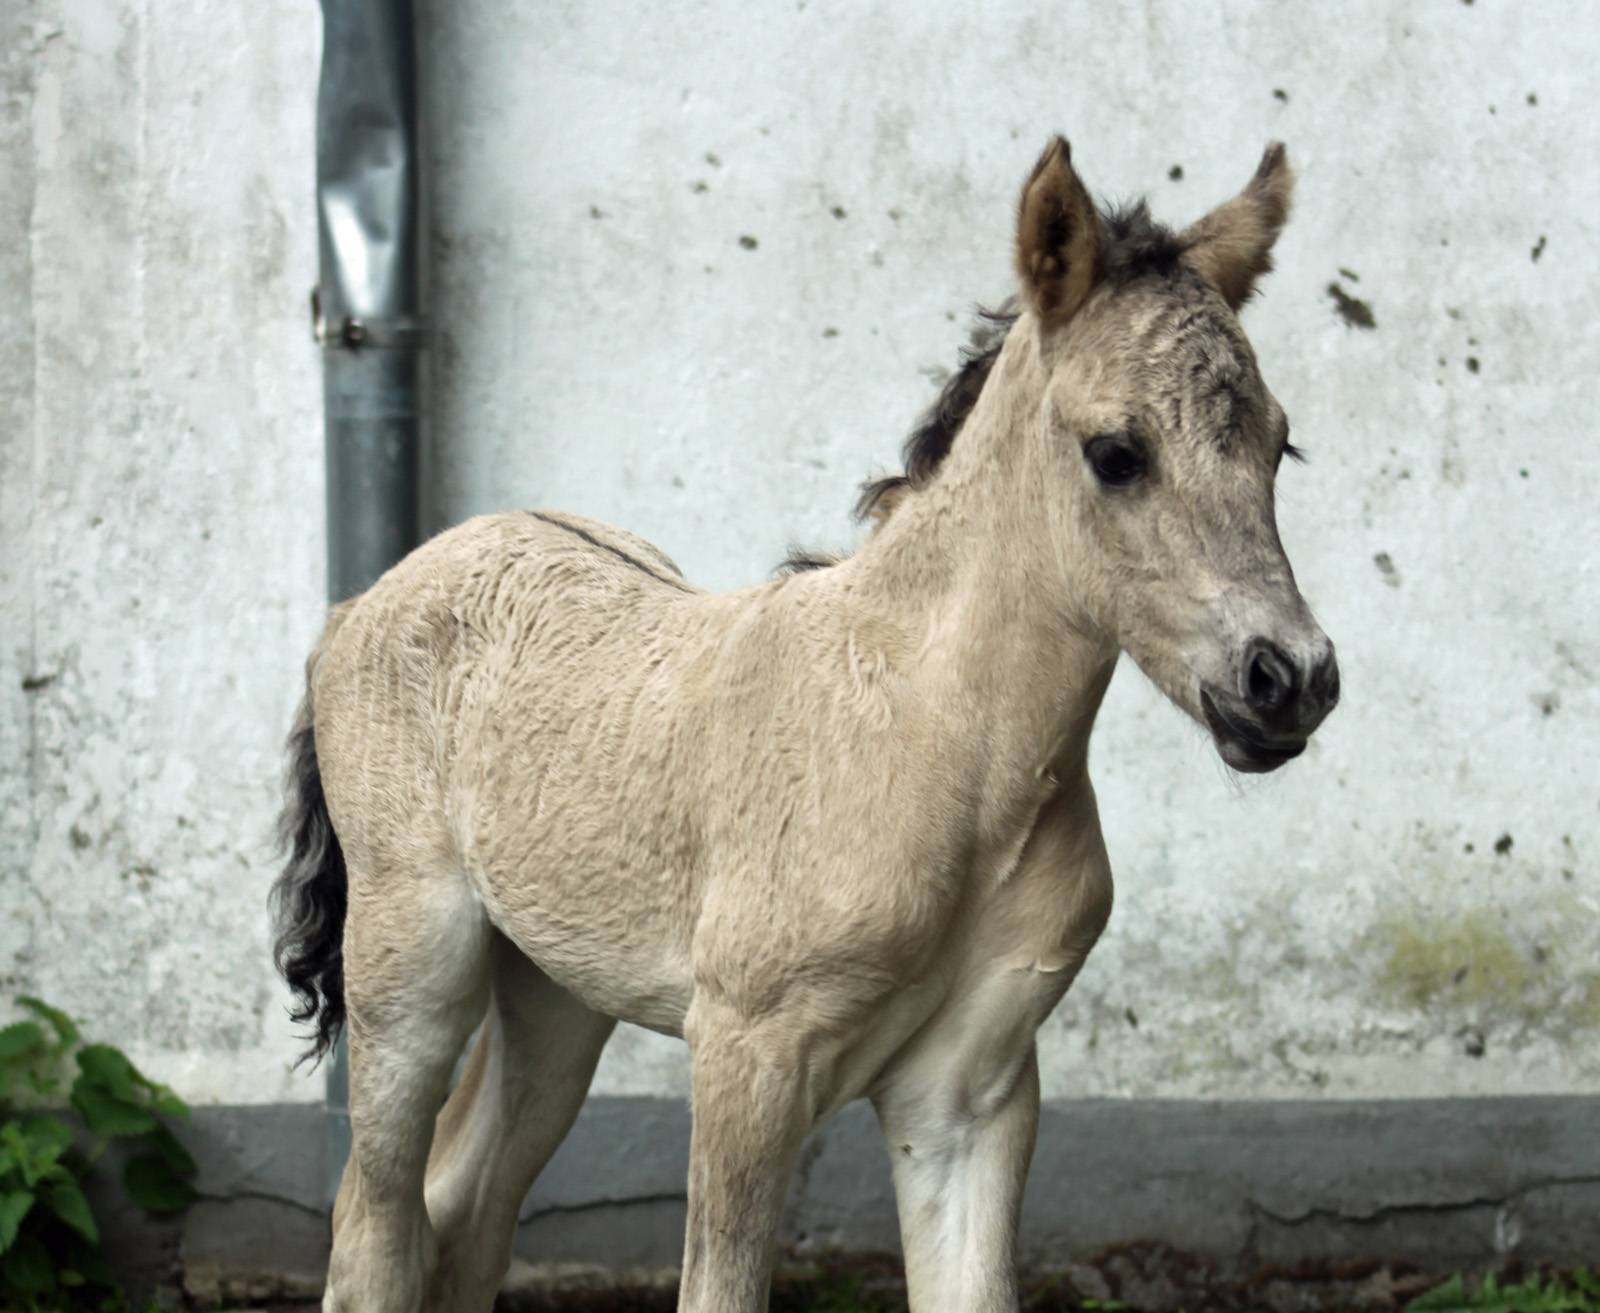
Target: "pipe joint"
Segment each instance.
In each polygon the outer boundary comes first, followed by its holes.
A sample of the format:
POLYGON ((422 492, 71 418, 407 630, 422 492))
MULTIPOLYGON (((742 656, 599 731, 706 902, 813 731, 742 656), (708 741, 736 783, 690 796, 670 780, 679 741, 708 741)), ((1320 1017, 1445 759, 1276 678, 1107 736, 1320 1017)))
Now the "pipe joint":
POLYGON ((331 319, 324 313, 320 287, 313 287, 310 297, 312 335, 317 344, 328 349, 360 350, 366 348, 420 351, 428 344, 429 330, 426 320, 413 316, 361 317, 348 314, 331 319))

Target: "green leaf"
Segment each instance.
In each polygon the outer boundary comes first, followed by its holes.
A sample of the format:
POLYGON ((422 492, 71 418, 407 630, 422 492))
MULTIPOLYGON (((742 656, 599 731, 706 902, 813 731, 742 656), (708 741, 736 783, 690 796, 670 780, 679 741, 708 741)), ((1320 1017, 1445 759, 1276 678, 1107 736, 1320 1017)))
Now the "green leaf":
POLYGON ((156 1213, 172 1213, 186 1208, 195 1197, 194 1190, 173 1172, 159 1154, 143 1154, 131 1158, 126 1165, 123 1178, 124 1186, 129 1196, 143 1208, 156 1213))
POLYGON ((21 1225, 35 1201, 35 1196, 27 1190, 14 1190, 0 1196, 0 1254, 8 1251, 16 1240, 21 1225))
POLYGON ((1408 1306, 1408 1313, 1469 1313, 1472 1308, 1465 1293, 1462 1278, 1458 1275, 1422 1295, 1408 1306))
POLYGON ((167 1127, 161 1125, 147 1137, 147 1142, 157 1152, 174 1175, 180 1177, 193 1176, 197 1170, 197 1164, 187 1149, 167 1127))
POLYGON ((142 1135, 155 1129, 158 1123, 147 1108, 108 1092, 82 1075, 72 1087, 71 1102, 95 1134, 107 1137, 142 1135))
POLYGON ((20 1176, 24 1184, 31 1187, 35 1183, 38 1174, 33 1157, 33 1146, 23 1133, 21 1123, 12 1121, 0 1126, 0 1144, 4 1149, 16 1176, 20 1176))
POLYGON ((47 1114, 35 1114, 22 1120, 20 1124, 21 1133, 30 1146, 36 1161, 48 1164, 56 1161, 73 1143, 74 1136, 71 1128, 57 1117, 47 1114))
POLYGON ((98 1229, 87 1201, 78 1185, 70 1180, 53 1186, 46 1197, 53 1213, 92 1245, 99 1243, 98 1229))
POLYGON ((18 1161, 18 1173, 26 1187, 33 1188, 51 1175, 66 1175, 66 1170, 55 1162, 62 1154, 62 1146, 52 1140, 41 1143, 25 1143, 20 1147, 11 1144, 11 1151, 18 1161))
POLYGON ((159 1087, 154 1094, 152 1102, 157 1111, 167 1116, 187 1121, 191 1120, 191 1111, 188 1105, 172 1091, 165 1087, 159 1087))
POLYGON ((29 1021, 19 1021, 0 1029, 0 1061, 8 1062, 31 1056, 45 1047, 44 1033, 37 1023, 29 1021))
POLYGON ((27 1236, 8 1251, 0 1261, 0 1276, 13 1290, 25 1295, 41 1295, 50 1293, 55 1287, 52 1261, 42 1242, 36 1236, 27 1236))
POLYGON ((148 1084, 121 1051, 109 1045, 99 1044, 85 1046, 75 1056, 81 1074, 78 1084, 89 1083, 99 1087, 116 1098, 136 1105, 142 1103, 140 1087, 148 1084))
MULTIPOLYGON (((1408 1306, 1408 1313, 1583 1313, 1596 1307, 1566 1291, 1559 1282, 1546 1283, 1536 1276, 1519 1283, 1504 1286, 1492 1272, 1484 1278, 1475 1291, 1469 1293, 1462 1277, 1458 1275, 1423 1295, 1408 1306)), ((1582 1277, 1575 1272, 1573 1282, 1581 1284, 1582 1277)))
POLYGON ((40 1173, 39 1178, 41 1182, 72 1182, 76 1180, 72 1172, 63 1164, 57 1163, 40 1173))
POLYGON ((18 1005, 30 1011, 49 1023, 56 1032, 62 1044, 67 1046, 78 1041, 80 1035, 77 1026, 68 1014, 45 1003, 36 997, 20 996, 16 1001, 18 1005))

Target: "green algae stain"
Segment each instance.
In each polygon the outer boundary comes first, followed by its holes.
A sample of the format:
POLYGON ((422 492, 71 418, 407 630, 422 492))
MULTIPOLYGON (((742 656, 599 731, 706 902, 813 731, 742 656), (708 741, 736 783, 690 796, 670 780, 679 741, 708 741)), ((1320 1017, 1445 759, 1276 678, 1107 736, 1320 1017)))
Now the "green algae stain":
POLYGON ((1439 1002, 1481 1005, 1509 1002, 1527 994, 1536 972, 1528 954, 1513 942, 1496 917, 1484 911, 1470 911, 1450 921, 1395 920, 1375 925, 1373 934, 1383 962, 1377 984, 1386 997, 1421 1009, 1439 1002))
POLYGON ((1555 928, 1551 943, 1524 942, 1513 934, 1502 914, 1492 909, 1474 909, 1452 916, 1396 915, 1374 924, 1367 939, 1378 965, 1374 980, 1379 996, 1388 1004, 1429 1012, 1497 1016, 1535 1030, 1556 1033, 1600 1028, 1600 974, 1568 935, 1555 928))
POLYGON ((1571 1010, 1571 1018, 1575 1027, 1583 1029, 1600 1029, 1600 972, 1592 972, 1580 979, 1578 997, 1571 1010))

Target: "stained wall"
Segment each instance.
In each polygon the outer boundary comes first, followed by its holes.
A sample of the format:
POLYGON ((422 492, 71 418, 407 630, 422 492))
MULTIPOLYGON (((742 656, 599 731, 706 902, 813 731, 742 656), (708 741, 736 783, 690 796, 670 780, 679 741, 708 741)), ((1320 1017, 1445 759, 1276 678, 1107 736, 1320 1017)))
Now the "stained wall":
MULTIPOLYGON (((1046 1097, 1366 1098, 1600 1091, 1600 690, 1600 471, 1591 440, 1600 344, 1593 307, 1600 191, 1588 82, 1600 45, 1582 4, 1224 5, 839 4, 634 6, 596 0, 576 6, 433 6, 425 17, 431 171, 436 523, 503 506, 558 506, 615 521, 653 538, 699 582, 724 589, 763 578, 791 542, 849 547, 856 481, 893 464, 899 442, 955 357, 971 306, 1007 292, 1012 198, 1048 133, 1067 131, 1089 185, 1183 223, 1238 189, 1269 138, 1286 139, 1301 173, 1296 214, 1246 328, 1311 460, 1282 476, 1278 515, 1303 588, 1339 646, 1346 700, 1301 761, 1264 781, 1230 778, 1197 731, 1126 667, 1117 677, 1094 740, 1093 767, 1119 891, 1110 930, 1041 1040, 1046 1097)), ((315 266, 311 145, 318 34, 312 9, 19 0, 1 9, 0 511, 0 981, 72 1009, 198 1103, 267 1103, 320 1098, 320 1080, 296 1073, 264 916, 280 748, 320 606, 323 535, 318 364, 304 309, 315 266)), ((599 1093, 682 1094, 687 1060, 676 1042, 625 1031, 602 1064, 599 1093)))

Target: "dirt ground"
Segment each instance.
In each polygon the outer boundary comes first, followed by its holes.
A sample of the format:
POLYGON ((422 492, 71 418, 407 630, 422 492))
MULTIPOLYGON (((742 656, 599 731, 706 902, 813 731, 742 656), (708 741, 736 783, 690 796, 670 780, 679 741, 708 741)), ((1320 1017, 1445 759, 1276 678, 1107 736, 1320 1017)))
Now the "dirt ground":
MULTIPOLYGON (((1038 1276, 1023 1284, 1022 1313, 1085 1313, 1118 1310, 1122 1313, 1402 1313, 1411 1302, 1446 1279, 1445 1274, 1422 1272, 1405 1264, 1320 1264, 1296 1268, 1260 1268, 1229 1273, 1161 1245, 1134 1245, 1112 1250, 1048 1276, 1038 1276)), ((886 1257, 789 1270, 774 1281, 771 1313, 906 1313, 906 1301, 899 1260, 886 1257)), ((675 1292, 669 1287, 625 1289, 565 1289, 502 1300, 502 1313, 673 1313, 675 1292)), ((1506 1281, 1559 1275, 1511 1262, 1497 1274, 1506 1281)), ((1504 1309, 1507 1305, 1470 1302, 1471 1307, 1504 1309)), ((1590 1309, 1583 1302, 1558 1307, 1590 1309)))
MULTIPOLYGON (((1128 1253, 1026 1283, 1022 1299, 1023 1313, 1077 1313, 1090 1310, 1121 1310, 1130 1313, 1396 1313, 1413 1297, 1437 1283, 1438 1277, 1396 1273, 1382 1268, 1357 1274, 1265 1272, 1229 1281, 1200 1271, 1175 1271, 1160 1257, 1128 1253)), ((771 1313, 906 1313, 904 1286, 897 1270, 854 1263, 808 1275, 792 1273, 774 1283, 771 1313)), ((527 1294, 501 1301, 503 1313, 673 1313, 675 1291, 658 1287, 527 1294)))
MULTIPOLYGON (((1330 1313, 1402 1313, 1413 1299, 1445 1280, 1442 1274, 1422 1272, 1402 1264, 1323 1264, 1299 1268, 1262 1268, 1228 1273, 1160 1245, 1134 1245, 1112 1250, 1048 1276, 1037 1276, 1023 1284, 1022 1313, 1330 1313)), ((888 1256, 788 1269, 774 1281, 770 1313, 904 1313, 907 1307, 899 1260, 888 1256)), ((496 1313, 674 1313, 676 1289, 662 1285, 624 1286, 597 1277, 564 1282, 560 1287, 502 1297, 496 1313)), ((256 1304, 250 1313, 310 1313, 314 1306, 301 1303, 256 1304)), ((1500 1273, 1507 1280, 1535 1274, 1513 1265, 1500 1273)))

